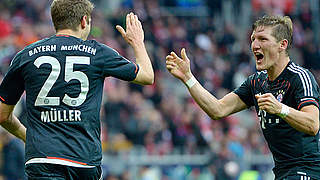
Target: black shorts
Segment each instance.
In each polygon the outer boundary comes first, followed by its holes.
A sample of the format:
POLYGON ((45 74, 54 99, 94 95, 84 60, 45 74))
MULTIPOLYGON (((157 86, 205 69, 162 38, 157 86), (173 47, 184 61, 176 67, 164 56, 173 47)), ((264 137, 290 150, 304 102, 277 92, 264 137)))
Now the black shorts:
POLYGON ((290 175, 286 177, 281 180, 317 180, 315 179, 314 179, 308 176, 304 175, 290 175))
POLYGON ((102 179, 102 170, 100 166, 97 166, 93 168, 85 168, 73 167, 61 165, 52 164, 44 163, 34 163, 30 164, 27 164, 25 169, 26 175, 28 180, 98 180, 102 179))

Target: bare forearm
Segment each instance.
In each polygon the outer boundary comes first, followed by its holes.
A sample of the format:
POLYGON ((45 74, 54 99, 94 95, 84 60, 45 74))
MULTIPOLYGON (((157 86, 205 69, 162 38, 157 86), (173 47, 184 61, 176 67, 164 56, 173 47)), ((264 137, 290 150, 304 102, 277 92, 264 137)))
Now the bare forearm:
POLYGON ((211 95, 205 88, 204 89, 198 81, 195 85, 190 88, 188 88, 190 93, 193 98, 197 103, 212 119, 217 120, 223 117, 224 116, 220 114, 221 110, 218 99, 211 95))
POLYGON ((297 130, 304 133, 311 135, 316 135, 318 131, 319 127, 319 121, 318 116, 316 117, 311 114, 307 112, 298 111, 298 110, 291 108, 289 108, 289 113, 284 119, 288 124, 297 130))
POLYGON ((24 141, 25 143, 26 137, 26 129, 20 122, 16 116, 12 115, 10 115, 8 119, 5 121, 1 123, 1 126, 7 130, 9 132, 18 138, 24 141))
POLYGON ((190 93, 193 98, 197 103, 213 120, 217 120, 232 114, 238 112, 247 108, 246 104, 241 100, 239 96, 232 92, 226 94, 223 98, 219 99, 215 97, 202 86, 199 82, 194 79, 196 83, 191 83, 191 89, 190 86, 190 80, 193 79, 193 75, 190 73, 188 73, 185 78, 181 79, 188 88, 190 93))
POLYGON ((146 82, 139 82, 142 84, 153 84, 154 80, 154 74, 150 58, 149 57, 146 49, 144 43, 140 43, 133 46, 133 47, 136 58, 136 63, 140 66, 140 70, 141 72, 142 70, 145 81, 146 82))

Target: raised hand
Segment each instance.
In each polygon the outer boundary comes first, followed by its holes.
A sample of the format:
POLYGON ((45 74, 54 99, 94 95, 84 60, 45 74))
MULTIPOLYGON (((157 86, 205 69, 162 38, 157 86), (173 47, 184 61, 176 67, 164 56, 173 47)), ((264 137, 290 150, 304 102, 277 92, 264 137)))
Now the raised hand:
POLYGON ((186 54, 185 48, 184 47, 181 51, 181 58, 176 55, 175 52, 171 52, 166 58, 166 67, 173 76, 179 79, 185 83, 186 81, 192 77, 192 74, 190 68, 190 61, 186 54))
POLYGON ((144 39, 144 33, 141 22, 140 22, 136 14, 132 13, 127 14, 126 19, 126 30, 124 30, 124 28, 119 25, 116 26, 116 29, 120 32, 122 36, 126 41, 127 43, 133 47, 143 45, 144 39))

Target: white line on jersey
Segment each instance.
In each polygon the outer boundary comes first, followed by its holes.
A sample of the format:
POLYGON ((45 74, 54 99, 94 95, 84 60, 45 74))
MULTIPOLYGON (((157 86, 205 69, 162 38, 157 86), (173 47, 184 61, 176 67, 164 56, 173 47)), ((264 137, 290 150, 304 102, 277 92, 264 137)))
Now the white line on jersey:
POLYGON ((289 65, 288 69, 293 72, 298 74, 302 83, 304 90, 304 96, 313 96, 311 80, 310 80, 309 76, 305 71, 295 67, 291 64, 292 65, 289 65))

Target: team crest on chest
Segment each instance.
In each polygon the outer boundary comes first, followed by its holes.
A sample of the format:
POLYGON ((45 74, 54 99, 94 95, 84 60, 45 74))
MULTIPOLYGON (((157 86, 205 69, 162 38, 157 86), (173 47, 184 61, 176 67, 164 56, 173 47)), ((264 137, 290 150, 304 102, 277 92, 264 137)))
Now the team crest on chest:
POLYGON ((276 94, 276 99, 280 102, 282 102, 284 94, 285 94, 284 90, 279 90, 276 94))

